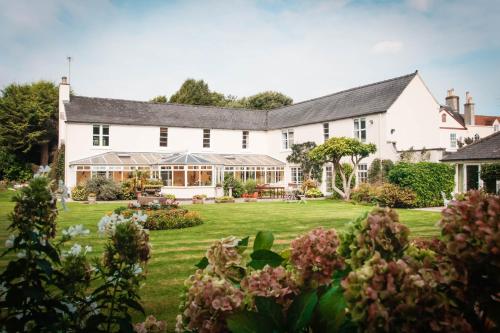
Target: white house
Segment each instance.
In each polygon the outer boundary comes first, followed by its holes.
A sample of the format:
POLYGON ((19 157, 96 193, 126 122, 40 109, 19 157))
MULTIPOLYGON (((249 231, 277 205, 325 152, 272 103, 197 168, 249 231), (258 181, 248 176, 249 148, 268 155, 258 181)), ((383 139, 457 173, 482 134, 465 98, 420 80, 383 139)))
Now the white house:
MULTIPOLYGON (((145 169, 165 183, 162 191, 175 194, 178 198, 189 198, 195 194, 215 195, 216 184, 221 183, 225 174, 230 173, 241 180, 254 179, 260 184, 272 184, 286 187, 303 181, 301 169, 286 162, 292 144, 310 141, 320 144, 333 135, 353 137, 377 145, 377 152, 364 160, 358 171, 358 181, 366 181, 368 167, 374 158, 397 160, 400 152, 411 149, 431 151, 431 160, 438 161, 448 147, 441 121, 443 112, 448 112, 431 94, 417 71, 407 75, 342 91, 269 111, 236 109, 174 104, 163 104, 113 99, 70 96, 70 88, 64 77, 60 87, 59 145, 65 144, 65 180, 70 188, 90 177, 105 176, 119 181, 128 178, 135 169, 145 169)), ((333 168, 326 166, 321 191, 329 193, 333 168)))

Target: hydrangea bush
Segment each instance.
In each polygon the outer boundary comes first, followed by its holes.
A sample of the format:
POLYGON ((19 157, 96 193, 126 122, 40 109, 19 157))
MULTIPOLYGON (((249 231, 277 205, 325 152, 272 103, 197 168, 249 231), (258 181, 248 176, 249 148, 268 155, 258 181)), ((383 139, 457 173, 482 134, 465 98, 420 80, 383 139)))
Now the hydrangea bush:
POLYGON ((138 295, 139 284, 144 278, 144 266, 150 257, 151 250, 148 232, 138 223, 146 217, 138 213, 128 218, 121 215, 106 216, 98 223, 99 230, 106 239, 105 248, 102 258, 87 259, 87 255, 93 251, 91 247, 74 242, 76 237, 89 235, 89 231, 81 225, 72 226, 62 231, 60 238, 56 241, 56 220, 57 214, 56 201, 47 178, 40 176, 35 178, 13 198, 16 203, 13 213, 9 216, 12 222, 9 228, 10 234, 5 243, 7 249, 3 254, 16 254, 0 277, 0 330, 10 332, 27 331, 44 332, 132 332, 134 328, 130 314, 131 309, 143 312, 138 295))
POLYGON ((496 332, 499 328, 500 290, 499 286, 500 198, 470 191, 462 201, 453 201, 443 213, 441 221, 442 237, 431 239, 417 239, 410 241, 408 228, 400 222, 397 213, 389 208, 383 209, 378 208, 348 224, 346 230, 339 235, 332 229, 317 228, 292 241, 290 247, 279 254, 271 250, 275 238, 268 232, 259 232, 253 241, 253 252, 246 254, 248 239, 229 237, 216 242, 209 248, 204 258, 198 263, 196 272, 187 280, 176 327, 176 332, 432 332, 496 332))

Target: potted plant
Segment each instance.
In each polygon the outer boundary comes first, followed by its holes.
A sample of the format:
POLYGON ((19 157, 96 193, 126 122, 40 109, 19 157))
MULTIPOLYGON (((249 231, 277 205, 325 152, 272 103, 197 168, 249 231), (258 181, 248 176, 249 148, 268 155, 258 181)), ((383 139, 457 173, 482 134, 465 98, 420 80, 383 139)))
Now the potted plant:
POLYGON ((204 204, 204 202, 207 196, 204 194, 197 194, 192 197, 192 203, 195 204, 204 204))
POLYGON ((95 204, 96 202, 96 193, 89 193, 87 197, 88 203, 91 204, 95 204))
POLYGON ((244 202, 257 202, 258 192, 254 192, 252 193, 245 193, 241 196, 244 198, 244 202))

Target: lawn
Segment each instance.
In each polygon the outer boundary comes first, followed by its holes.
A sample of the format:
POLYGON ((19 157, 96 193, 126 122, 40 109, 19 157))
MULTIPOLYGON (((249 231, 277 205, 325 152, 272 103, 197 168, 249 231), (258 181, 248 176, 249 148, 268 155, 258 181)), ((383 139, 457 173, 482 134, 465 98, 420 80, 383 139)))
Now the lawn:
MULTIPOLYGON (((258 230, 269 230, 275 234, 275 250, 284 249, 291 240, 313 228, 320 226, 341 230, 345 223, 365 212, 371 210, 370 206, 358 205, 336 201, 326 200, 322 201, 310 201, 305 206, 294 203, 268 202, 187 206, 188 209, 198 211, 206 222, 202 226, 178 230, 156 231, 151 232, 151 240, 153 247, 153 254, 147 268, 147 279, 141 290, 142 299, 147 313, 168 321, 169 330, 173 329, 183 282, 194 270, 194 266, 204 254, 206 249, 212 241, 230 235, 242 237, 255 235, 258 230)), ((94 248, 91 255, 99 256, 102 249, 103 239, 97 235, 97 223, 102 216, 120 205, 116 203, 108 203, 93 205, 69 203, 69 211, 60 211, 58 219, 58 231, 74 224, 83 224, 92 231, 90 236, 79 238, 78 242, 83 245, 90 245, 94 248)), ((425 237, 437 234, 436 224, 440 213, 414 210, 399 210, 401 221, 409 226, 413 237, 425 237)), ((0 248, 4 248, 4 242, 8 234, 8 214, 12 211, 13 203, 9 201, 13 192, 0 192, 0 248)), ((0 267, 4 268, 7 262, 7 258, 0 258, 0 267)))

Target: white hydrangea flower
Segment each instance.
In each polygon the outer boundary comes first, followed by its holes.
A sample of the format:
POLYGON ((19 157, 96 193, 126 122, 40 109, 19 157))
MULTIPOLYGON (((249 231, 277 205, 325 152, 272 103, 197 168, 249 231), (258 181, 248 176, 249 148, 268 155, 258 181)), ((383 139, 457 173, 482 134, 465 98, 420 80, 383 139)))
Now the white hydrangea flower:
POLYGON ((86 254, 90 252, 92 252, 92 247, 87 245, 86 244, 84 251, 85 255, 86 254))
POLYGON ((76 243, 70 248, 69 252, 68 250, 68 255, 76 256, 80 255, 80 254, 82 250, 82 246, 76 243))
POLYGON ((135 275, 138 275, 142 273, 143 272, 142 267, 141 268, 138 264, 134 264, 133 268, 132 266, 133 271, 131 272, 135 275))
POLYGON ((25 250, 22 250, 17 253, 17 257, 21 259, 26 257, 27 255, 25 250))
POLYGON ((89 229, 85 229, 83 225, 81 224, 77 225, 71 226, 67 229, 63 230, 63 236, 67 236, 71 238, 74 237, 81 235, 87 235, 91 232, 90 231, 89 229))
POLYGON ((11 248, 15 245, 14 244, 16 237, 14 234, 10 234, 8 238, 5 242, 5 247, 7 248, 11 248))

